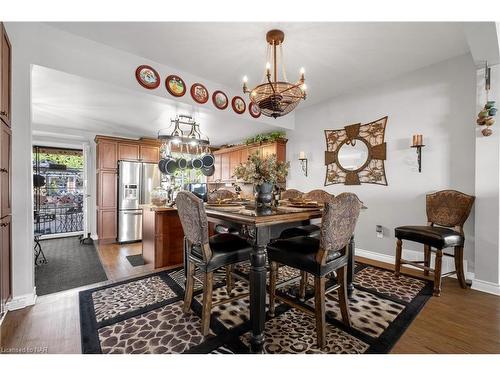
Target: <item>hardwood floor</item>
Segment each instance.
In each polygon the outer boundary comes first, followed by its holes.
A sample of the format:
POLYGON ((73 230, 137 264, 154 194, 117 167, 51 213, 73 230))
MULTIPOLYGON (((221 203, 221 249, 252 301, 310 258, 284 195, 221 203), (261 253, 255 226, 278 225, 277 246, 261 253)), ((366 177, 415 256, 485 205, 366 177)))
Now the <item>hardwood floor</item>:
POLYGON ((114 280, 129 277, 143 273, 153 271, 153 267, 152 264, 141 266, 132 266, 125 256, 131 255, 140 254, 142 250, 142 245, 141 241, 136 243, 119 245, 121 244, 108 244, 96 246, 98 250, 98 253, 107 276, 109 280, 114 280))
MULTIPOLYGON (((393 349, 391 353, 500 353, 500 297, 472 290, 464 290, 460 288, 456 279, 444 277, 442 297, 432 297, 393 349)), ((2 337, 0 346, 4 352, 8 350, 26 348, 37 349, 42 352, 55 353, 81 353, 79 328, 78 291, 84 289, 151 272, 147 266, 135 267, 130 266, 124 256, 140 252, 140 246, 136 245, 107 245, 98 247, 106 272, 111 280, 103 283, 45 296, 38 298, 36 305, 8 313, 2 326, 2 337)), ((364 262, 392 269, 392 265, 360 258, 364 262)), ((404 270, 410 274, 416 271, 404 270)))

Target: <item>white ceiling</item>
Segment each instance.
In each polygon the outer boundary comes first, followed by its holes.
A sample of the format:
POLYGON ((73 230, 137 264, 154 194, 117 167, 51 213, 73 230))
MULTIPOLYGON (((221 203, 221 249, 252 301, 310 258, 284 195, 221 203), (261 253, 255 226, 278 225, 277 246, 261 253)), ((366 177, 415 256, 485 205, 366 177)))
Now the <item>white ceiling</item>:
POLYGON ((247 137, 264 132, 278 129, 251 119, 235 118, 228 113, 212 111, 141 92, 128 89, 39 66, 34 66, 32 72, 32 116, 34 135, 40 137, 75 139, 87 139, 99 134, 138 138, 142 136, 156 138, 158 130, 170 126, 170 119, 175 117, 176 113, 194 114, 197 121, 201 123, 201 131, 208 136, 215 146, 240 141, 247 137))
POLYGON ((332 97, 347 90, 382 81, 452 57, 467 53, 469 49, 464 34, 464 24, 451 22, 417 23, 258 23, 125 22, 74 22, 70 23, 50 23, 50 25, 77 35, 123 50, 231 87, 239 89, 243 75, 248 75, 251 86, 260 82, 265 64, 265 34, 271 28, 281 28, 285 33, 284 53, 288 79, 292 81, 297 80, 300 67, 305 67, 308 87, 308 100, 300 106, 309 105, 332 97))

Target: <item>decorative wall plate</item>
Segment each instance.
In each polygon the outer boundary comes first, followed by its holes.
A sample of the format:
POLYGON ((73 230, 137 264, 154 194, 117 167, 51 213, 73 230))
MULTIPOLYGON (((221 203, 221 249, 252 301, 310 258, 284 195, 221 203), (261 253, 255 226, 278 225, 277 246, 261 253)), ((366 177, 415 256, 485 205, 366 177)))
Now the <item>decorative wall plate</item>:
POLYGON ((235 96, 232 100, 232 107, 235 112, 239 114, 241 114, 245 112, 246 108, 246 104, 244 100, 240 97, 239 96, 235 96))
POLYGON ((202 104, 206 103, 209 99, 209 95, 208 91, 205 86, 199 83, 194 83, 191 87, 190 92, 192 97, 197 103, 202 104))
POLYGON ((176 97, 181 97, 185 94, 186 90, 186 85, 182 78, 176 75, 170 75, 166 78, 165 82, 166 88, 168 92, 172 95, 176 97))
POLYGON ((222 110, 226 109, 229 103, 229 101, 227 95, 223 92, 219 90, 218 90, 213 93, 212 98, 213 103, 215 107, 221 110, 222 110))
POLYGON ((325 152, 325 163, 326 167, 325 186, 334 184, 343 183, 347 185, 357 185, 364 183, 387 185, 384 162, 386 159, 386 144, 384 141, 386 124, 388 117, 386 116, 378 120, 362 125, 361 123, 345 126, 344 129, 330 130, 325 130, 325 134, 327 149, 325 152))
POLYGON ((157 88, 160 84, 160 77, 157 71, 150 66, 146 65, 142 65, 137 67, 135 74, 136 78, 140 85, 148 89, 153 89, 157 88))
POLYGON ((254 118, 258 118, 261 116, 261 112, 259 106, 252 102, 249 105, 249 111, 250 115, 254 118))

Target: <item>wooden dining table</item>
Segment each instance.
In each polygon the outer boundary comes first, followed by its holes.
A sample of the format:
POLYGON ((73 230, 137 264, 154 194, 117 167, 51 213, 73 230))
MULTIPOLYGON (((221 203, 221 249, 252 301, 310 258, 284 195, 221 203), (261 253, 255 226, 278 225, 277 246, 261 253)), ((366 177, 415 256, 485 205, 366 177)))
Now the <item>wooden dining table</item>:
MULTIPOLYGON (((253 248, 250 258, 251 267, 249 277, 250 299, 250 318, 252 330, 251 335, 251 351, 255 353, 262 352, 265 339, 264 329, 266 314, 265 308, 266 300, 266 248, 271 239, 277 238, 284 229, 310 223, 311 219, 322 218, 322 209, 309 209, 292 212, 284 208, 275 208, 264 211, 257 211, 253 209, 242 209, 235 211, 230 211, 212 206, 206 208, 208 221, 215 224, 221 224, 239 229, 240 233, 247 237, 253 248)), ((354 254, 354 236, 349 243, 348 262, 347 286, 349 297, 353 290, 354 254)))

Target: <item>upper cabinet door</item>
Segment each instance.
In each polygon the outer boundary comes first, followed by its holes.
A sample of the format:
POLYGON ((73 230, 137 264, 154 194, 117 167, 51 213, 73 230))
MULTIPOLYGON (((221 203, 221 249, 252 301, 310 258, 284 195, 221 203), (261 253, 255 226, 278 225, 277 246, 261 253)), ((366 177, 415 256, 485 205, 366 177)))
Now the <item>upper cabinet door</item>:
POLYGON ((158 163, 159 159, 159 147, 151 146, 145 146, 141 145, 140 148, 140 160, 144 162, 158 163))
POLYGON ((138 161, 139 159, 139 145, 135 144, 119 143, 118 146, 118 159, 121 160, 125 160, 138 161))
POLYGON ((240 164, 240 152, 241 151, 237 150, 229 153, 230 161, 230 179, 233 180, 235 179, 234 175, 234 171, 236 167, 240 164))
POLYGON ((1 48, 0 59, 1 63, 0 74, 0 117, 3 122, 10 127, 11 125, 11 46, 3 24, 0 25, 1 41, 1 48))
POLYGON ((97 145, 97 163, 98 169, 117 169, 117 163, 118 159, 117 150, 117 142, 100 140, 97 145))
POLYGON ((0 141, 0 219, 11 214, 11 146, 11 129, 5 124, 1 124, 0 141))

